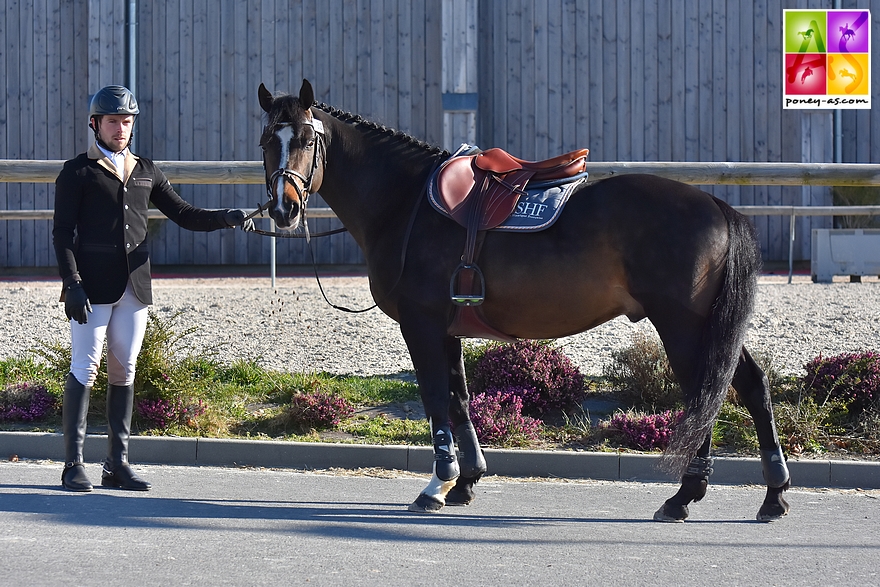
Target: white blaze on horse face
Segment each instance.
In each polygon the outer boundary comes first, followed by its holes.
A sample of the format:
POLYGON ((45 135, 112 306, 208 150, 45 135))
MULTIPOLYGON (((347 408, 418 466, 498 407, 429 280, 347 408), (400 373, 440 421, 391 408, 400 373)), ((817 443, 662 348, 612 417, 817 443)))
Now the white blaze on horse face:
MULTIPOLYGON (((293 132, 290 126, 283 126, 275 133, 279 140, 280 146, 279 169, 283 170, 287 167, 289 156, 290 158, 290 144, 293 137, 293 132)), ((285 218, 287 214, 285 209, 284 196, 285 181, 283 176, 279 176, 273 187, 275 191, 276 201, 275 212, 285 218)))

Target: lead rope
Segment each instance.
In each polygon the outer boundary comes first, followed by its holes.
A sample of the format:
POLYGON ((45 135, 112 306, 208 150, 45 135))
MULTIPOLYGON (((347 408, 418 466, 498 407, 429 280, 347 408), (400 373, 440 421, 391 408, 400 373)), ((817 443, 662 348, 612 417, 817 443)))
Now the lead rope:
POLYGON ((334 309, 349 313, 364 313, 377 307, 379 303, 375 303, 371 306, 367 308, 356 310, 334 304, 329 300, 322 285, 319 275, 316 261, 311 244, 311 239, 306 216, 306 209, 303 207, 303 224, 305 232, 305 239, 312 263, 315 277, 321 293, 325 301, 334 309))
MULTIPOLYGON (((427 179, 424 184, 409 219, 404 237, 401 255, 400 270, 394 283, 381 301, 385 301, 399 284, 403 274, 404 270, 409 240, 418 212, 427 190, 428 186, 441 162, 442 158, 442 153, 432 167, 427 179)), ((310 236, 306 219, 306 209, 303 208, 303 223, 305 231, 305 239, 313 266, 314 273, 321 293, 325 301, 334 309, 349 313, 363 313, 378 307, 379 301, 367 308, 356 310, 333 304, 328 298, 321 283, 314 254, 310 242, 310 236)))

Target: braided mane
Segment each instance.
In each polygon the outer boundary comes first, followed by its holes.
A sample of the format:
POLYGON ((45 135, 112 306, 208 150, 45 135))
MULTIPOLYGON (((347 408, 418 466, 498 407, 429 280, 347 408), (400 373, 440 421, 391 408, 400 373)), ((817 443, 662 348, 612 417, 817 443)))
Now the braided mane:
MULTIPOLYGON (((361 116, 335 108, 325 103, 315 103, 311 104, 316 107, 343 122, 357 126, 364 127, 369 130, 395 139, 407 144, 415 146, 426 151, 430 154, 448 157, 450 153, 442 148, 430 144, 401 131, 365 119, 361 116)), ((266 131, 280 125, 288 124, 294 120, 295 116, 302 107, 297 97, 287 94, 279 93, 274 95, 274 104, 271 112, 267 114, 266 131)))
POLYGON ((448 157, 450 153, 443 149, 416 138, 401 131, 365 119, 359 115, 337 109, 325 103, 315 103, 314 106, 343 122, 359 126, 365 127, 370 130, 393 138, 408 144, 413 145, 425 150, 429 153, 435 155, 441 155, 448 157))

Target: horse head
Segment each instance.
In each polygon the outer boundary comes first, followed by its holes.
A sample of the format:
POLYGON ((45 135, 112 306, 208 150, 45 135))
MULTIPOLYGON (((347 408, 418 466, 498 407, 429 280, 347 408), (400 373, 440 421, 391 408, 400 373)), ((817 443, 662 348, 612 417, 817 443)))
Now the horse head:
POLYGON ((266 177, 266 183, 269 199, 268 210, 278 228, 292 230, 297 228, 301 223, 309 195, 319 189, 323 179, 326 150, 323 123, 313 115, 311 108, 315 101, 312 87, 308 80, 304 80, 298 97, 281 94, 274 95, 261 83, 258 92, 260 106, 267 114, 267 121, 260 140, 266 177))

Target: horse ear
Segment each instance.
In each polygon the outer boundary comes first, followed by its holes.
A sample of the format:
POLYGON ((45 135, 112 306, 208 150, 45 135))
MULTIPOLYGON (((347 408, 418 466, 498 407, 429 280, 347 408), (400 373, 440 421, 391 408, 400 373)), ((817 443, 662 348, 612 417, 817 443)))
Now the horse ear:
POLYGON ((258 92, 259 102, 262 109, 266 112, 270 112, 274 99, 271 93, 265 86, 262 82, 259 87, 258 92))
POLYGON ((310 108, 315 102, 313 89, 311 84, 307 79, 303 79, 303 83, 301 89, 300 88, 299 101, 300 105, 305 109, 310 108))

